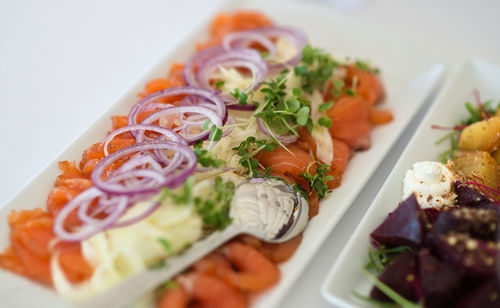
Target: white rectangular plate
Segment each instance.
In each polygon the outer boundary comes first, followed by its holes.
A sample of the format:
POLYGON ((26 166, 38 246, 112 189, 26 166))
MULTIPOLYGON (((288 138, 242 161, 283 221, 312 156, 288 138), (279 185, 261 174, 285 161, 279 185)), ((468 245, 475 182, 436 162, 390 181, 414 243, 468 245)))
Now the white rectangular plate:
POLYGON ((500 67, 490 64, 478 59, 471 59, 463 63, 442 91, 417 130, 375 199, 325 280, 322 287, 322 293, 325 299, 337 306, 346 307, 362 306, 367 304, 354 298, 353 291, 366 295, 370 291, 371 285, 361 271, 362 266, 368 262, 368 249, 370 245, 369 235, 387 216, 389 212, 393 211, 401 200, 402 192, 402 181, 405 173, 415 162, 428 160, 439 161, 439 154, 446 150, 451 145, 447 141, 437 146, 434 142, 448 132, 431 129, 431 125, 435 124, 450 127, 454 126, 460 119, 467 118, 467 112, 464 106, 465 101, 472 101, 472 89, 478 88, 483 100, 492 99, 496 102, 500 97, 500 88, 498 84, 500 77, 500 67))
MULTIPOLYGON (((304 30, 308 35, 313 46, 317 46, 332 52, 340 59, 348 55, 352 58, 369 59, 382 70, 382 76, 387 93, 387 99, 383 106, 392 110, 396 119, 388 125, 375 128, 372 134, 372 147, 368 151, 357 153, 350 162, 340 188, 336 190, 322 203, 319 215, 312 219, 304 235, 303 242, 291 260, 281 266, 282 278, 278 285, 255 299, 254 307, 275 307, 299 275, 306 267, 309 261, 360 191, 424 101, 437 86, 444 72, 444 67, 424 52, 417 44, 411 46, 407 44, 403 46, 386 32, 377 31, 373 26, 353 23, 348 19, 331 11, 326 7, 309 6, 306 2, 288 3, 260 0, 231 2, 221 9, 253 8, 263 11, 273 18, 277 24, 293 26, 304 30)), ((0 251, 8 245, 8 226, 6 222, 7 216, 12 209, 27 209, 43 205, 58 173, 57 162, 61 160, 79 160, 84 149, 98 140, 102 139, 110 128, 109 116, 119 114, 126 114, 131 106, 136 102, 136 94, 141 91, 147 81, 162 76, 172 61, 183 61, 193 50, 194 43, 203 37, 208 23, 204 23, 179 46, 158 63, 156 67, 142 78, 134 87, 59 156, 13 199, 0 209, 0 251)), ((53 291, 0 269, 0 299, 2 306, 13 307, 65 307, 70 304, 57 296, 53 291), (16 291, 23 289, 22 293, 16 291)))

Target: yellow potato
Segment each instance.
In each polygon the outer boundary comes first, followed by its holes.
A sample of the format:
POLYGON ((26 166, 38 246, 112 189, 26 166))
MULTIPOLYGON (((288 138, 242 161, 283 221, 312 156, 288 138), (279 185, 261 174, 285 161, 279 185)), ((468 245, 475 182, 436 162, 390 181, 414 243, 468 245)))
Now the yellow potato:
POLYGON ((495 150, 500 146, 500 118, 498 115, 487 120, 480 121, 473 124, 465 128, 462 132, 459 139, 458 146, 459 150, 467 150, 471 151, 476 150, 486 151, 490 153, 495 150))
POLYGON ((485 185, 493 188, 497 188, 500 182, 500 167, 490 154, 484 151, 475 151, 467 152, 459 152, 454 160, 453 169, 455 171, 469 180, 474 180, 479 181, 478 179, 473 177, 473 175, 483 180, 485 185))
POLYGON ((500 166, 500 149, 498 149, 491 154, 492 156, 500 166))

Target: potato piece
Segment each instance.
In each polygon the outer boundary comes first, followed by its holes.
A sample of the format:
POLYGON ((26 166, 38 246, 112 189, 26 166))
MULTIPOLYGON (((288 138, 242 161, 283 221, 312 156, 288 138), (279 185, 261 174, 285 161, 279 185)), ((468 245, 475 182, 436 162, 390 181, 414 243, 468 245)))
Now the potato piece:
POLYGON ((484 184, 493 188, 497 188, 500 182, 500 167, 490 154, 484 151, 474 151, 470 152, 459 152, 453 162, 454 162, 453 169, 455 171, 469 180, 474 180, 478 181, 478 179, 472 176, 474 175, 484 180, 484 184))
POLYGON ((491 154, 492 156, 500 166, 500 149, 498 149, 491 154))
POLYGON ((486 120, 481 121, 473 124, 465 128, 462 132, 460 136, 458 144, 458 148, 462 150, 467 150, 471 151, 476 150, 486 151, 490 153, 495 150, 500 146, 500 117, 496 116, 486 120))

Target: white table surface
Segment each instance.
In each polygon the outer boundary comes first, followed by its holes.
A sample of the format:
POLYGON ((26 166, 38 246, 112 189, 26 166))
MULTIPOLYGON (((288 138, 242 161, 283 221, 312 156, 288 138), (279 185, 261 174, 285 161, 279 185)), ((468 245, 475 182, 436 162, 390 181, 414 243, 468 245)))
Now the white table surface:
MULTIPOLYGON (((183 39, 202 20, 213 14, 223 0, 141 0, 78 1, 56 0, 0 0, 0 173, 0 206, 4 205, 58 154, 62 151, 163 56, 183 39)), ((452 72, 464 58, 472 56, 480 57, 493 63, 500 64, 500 1, 471 1, 458 0, 436 1, 429 0, 421 1, 404 0, 398 1, 357 0, 355 7, 348 0, 326 1, 309 1, 311 5, 322 5, 336 14, 344 14, 356 22, 375 25, 389 35, 410 37, 428 47, 429 53, 438 55, 452 72)), ((320 296, 320 286, 325 276, 401 153, 429 105, 430 100, 412 122, 319 251, 312 262, 290 291, 280 307, 330 307, 320 296)))

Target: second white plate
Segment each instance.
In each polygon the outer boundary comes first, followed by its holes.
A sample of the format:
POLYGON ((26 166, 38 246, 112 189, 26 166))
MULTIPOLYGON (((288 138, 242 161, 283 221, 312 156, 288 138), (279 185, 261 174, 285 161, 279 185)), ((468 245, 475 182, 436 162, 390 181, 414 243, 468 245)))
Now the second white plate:
POLYGON ((325 299, 336 306, 347 307, 354 307, 365 306, 367 304, 353 297, 353 291, 366 295, 372 286, 360 270, 368 261, 368 249, 370 245, 369 235, 387 216, 389 212, 393 211, 401 200, 402 192, 402 181, 405 173, 415 162, 428 160, 439 161, 439 154, 443 152, 451 145, 446 142, 436 146, 435 142, 448 132, 430 129, 433 124, 452 127, 460 120, 467 117, 467 112, 464 106, 465 101, 472 101, 472 89, 476 88, 480 91, 482 99, 491 99, 498 100, 500 96, 500 88, 497 83, 500 78, 500 67, 485 62, 476 58, 463 63, 447 84, 424 119, 375 199, 325 280, 322 287, 322 293, 325 299))

